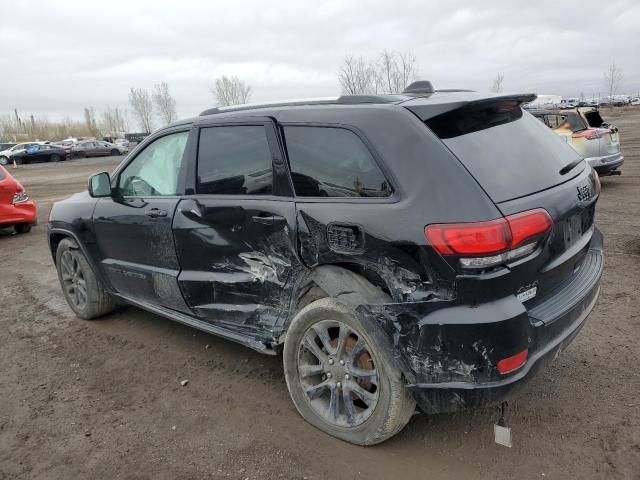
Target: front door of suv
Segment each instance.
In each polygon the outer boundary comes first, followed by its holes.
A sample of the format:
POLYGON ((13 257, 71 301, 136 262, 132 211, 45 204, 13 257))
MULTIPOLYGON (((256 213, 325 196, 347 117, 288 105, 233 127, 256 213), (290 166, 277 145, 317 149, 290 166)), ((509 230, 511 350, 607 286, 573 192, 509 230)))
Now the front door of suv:
POLYGON ((284 309, 288 307, 288 282, 295 267, 300 265, 296 257, 295 238, 295 208, 275 126, 268 117, 250 117, 245 119, 207 120, 199 126, 197 156, 193 171, 187 174, 187 195, 178 207, 174 222, 174 234, 181 268, 179 283, 186 301, 199 318, 232 331, 249 335, 259 334, 276 324, 284 309))
POLYGON ((189 131, 169 131, 153 140, 129 162, 115 174, 113 181, 113 196, 98 200, 93 216, 93 223, 103 271, 114 288, 128 298, 183 311, 188 311, 178 287, 177 280, 180 268, 176 253, 172 231, 172 221, 183 188, 179 180, 183 166, 189 131))

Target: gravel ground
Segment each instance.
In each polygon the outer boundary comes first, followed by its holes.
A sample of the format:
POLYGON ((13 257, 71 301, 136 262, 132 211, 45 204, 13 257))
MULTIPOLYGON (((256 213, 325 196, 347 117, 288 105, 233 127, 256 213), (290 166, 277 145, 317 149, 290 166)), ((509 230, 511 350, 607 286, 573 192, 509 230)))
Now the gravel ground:
POLYGON ((537 376, 508 409, 508 422, 513 429, 514 447, 509 449, 494 444, 492 425, 498 417, 495 409, 432 416, 416 415, 402 433, 378 447, 358 448, 326 436, 301 420, 288 397, 279 357, 269 357, 134 308, 123 308, 100 321, 89 322, 76 319, 63 299, 46 242, 46 222, 51 203, 85 187, 88 174, 114 168, 120 158, 86 159, 55 164, 27 165, 12 171, 39 203, 39 224, 30 234, 19 236, 0 230, 0 479, 128 478, 133 479, 250 478, 367 479, 495 479, 640 478, 640 291, 640 109, 609 117, 620 129, 626 161, 622 177, 605 177, 596 219, 605 236, 606 265, 600 299, 578 339, 545 371, 537 376))

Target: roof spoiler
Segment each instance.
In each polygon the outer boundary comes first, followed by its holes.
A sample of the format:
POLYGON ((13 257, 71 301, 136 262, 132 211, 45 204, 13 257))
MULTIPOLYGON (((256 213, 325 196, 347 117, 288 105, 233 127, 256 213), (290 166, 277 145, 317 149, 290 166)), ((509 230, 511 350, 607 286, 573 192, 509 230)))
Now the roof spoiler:
POLYGON ((448 102, 436 103, 425 102, 423 103, 405 104, 404 106, 410 110, 419 117, 423 121, 445 113, 457 110, 477 110, 494 107, 512 108, 527 103, 531 102, 537 98, 537 94, 528 93, 523 94, 513 94, 489 96, 473 100, 467 99, 455 100, 448 102))

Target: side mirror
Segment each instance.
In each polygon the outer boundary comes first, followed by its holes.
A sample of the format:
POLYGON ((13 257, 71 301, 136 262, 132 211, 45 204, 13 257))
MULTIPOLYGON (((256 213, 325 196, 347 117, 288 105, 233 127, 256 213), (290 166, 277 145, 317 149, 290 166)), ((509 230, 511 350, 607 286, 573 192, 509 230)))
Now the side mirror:
POLYGON ((88 191, 91 197, 97 198, 106 197, 110 197, 112 194, 110 174, 106 172, 101 172, 90 177, 88 184, 88 191))

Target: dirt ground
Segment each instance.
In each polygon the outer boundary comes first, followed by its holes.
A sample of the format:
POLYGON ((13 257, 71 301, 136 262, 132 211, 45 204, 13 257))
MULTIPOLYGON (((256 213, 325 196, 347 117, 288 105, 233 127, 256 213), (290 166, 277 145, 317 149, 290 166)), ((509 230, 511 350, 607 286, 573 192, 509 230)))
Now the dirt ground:
POLYGON ((497 409, 430 416, 416 415, 402 433, 378 447, 355 447, 325 435, 301 420, 289 399, 279 357, 263 356, 248 349, 133 308, 124 308, 99 321, 87 322, 75 318, 63 299, 46 241, 46 220, 52 202, 84 188, 88 174, 113 168, 120 158, 90 159, 65 163, 24 166, 12 171, 39 203, 39 225, 28 235, 0 234, 0 479, 36 478, 41 479, 97 478, 158 479, 233 478, 244 479, 499 479, 640 478, 640 109, 609 117, 619 127, 626 160, 621 177, 604 178, 596 221, 605 234, 606 265, 599 302, 576 341, 508 407, 508 422, 513 429, 514 446, 510 449, 494 444, 492 424, 497 420, 497 409))

